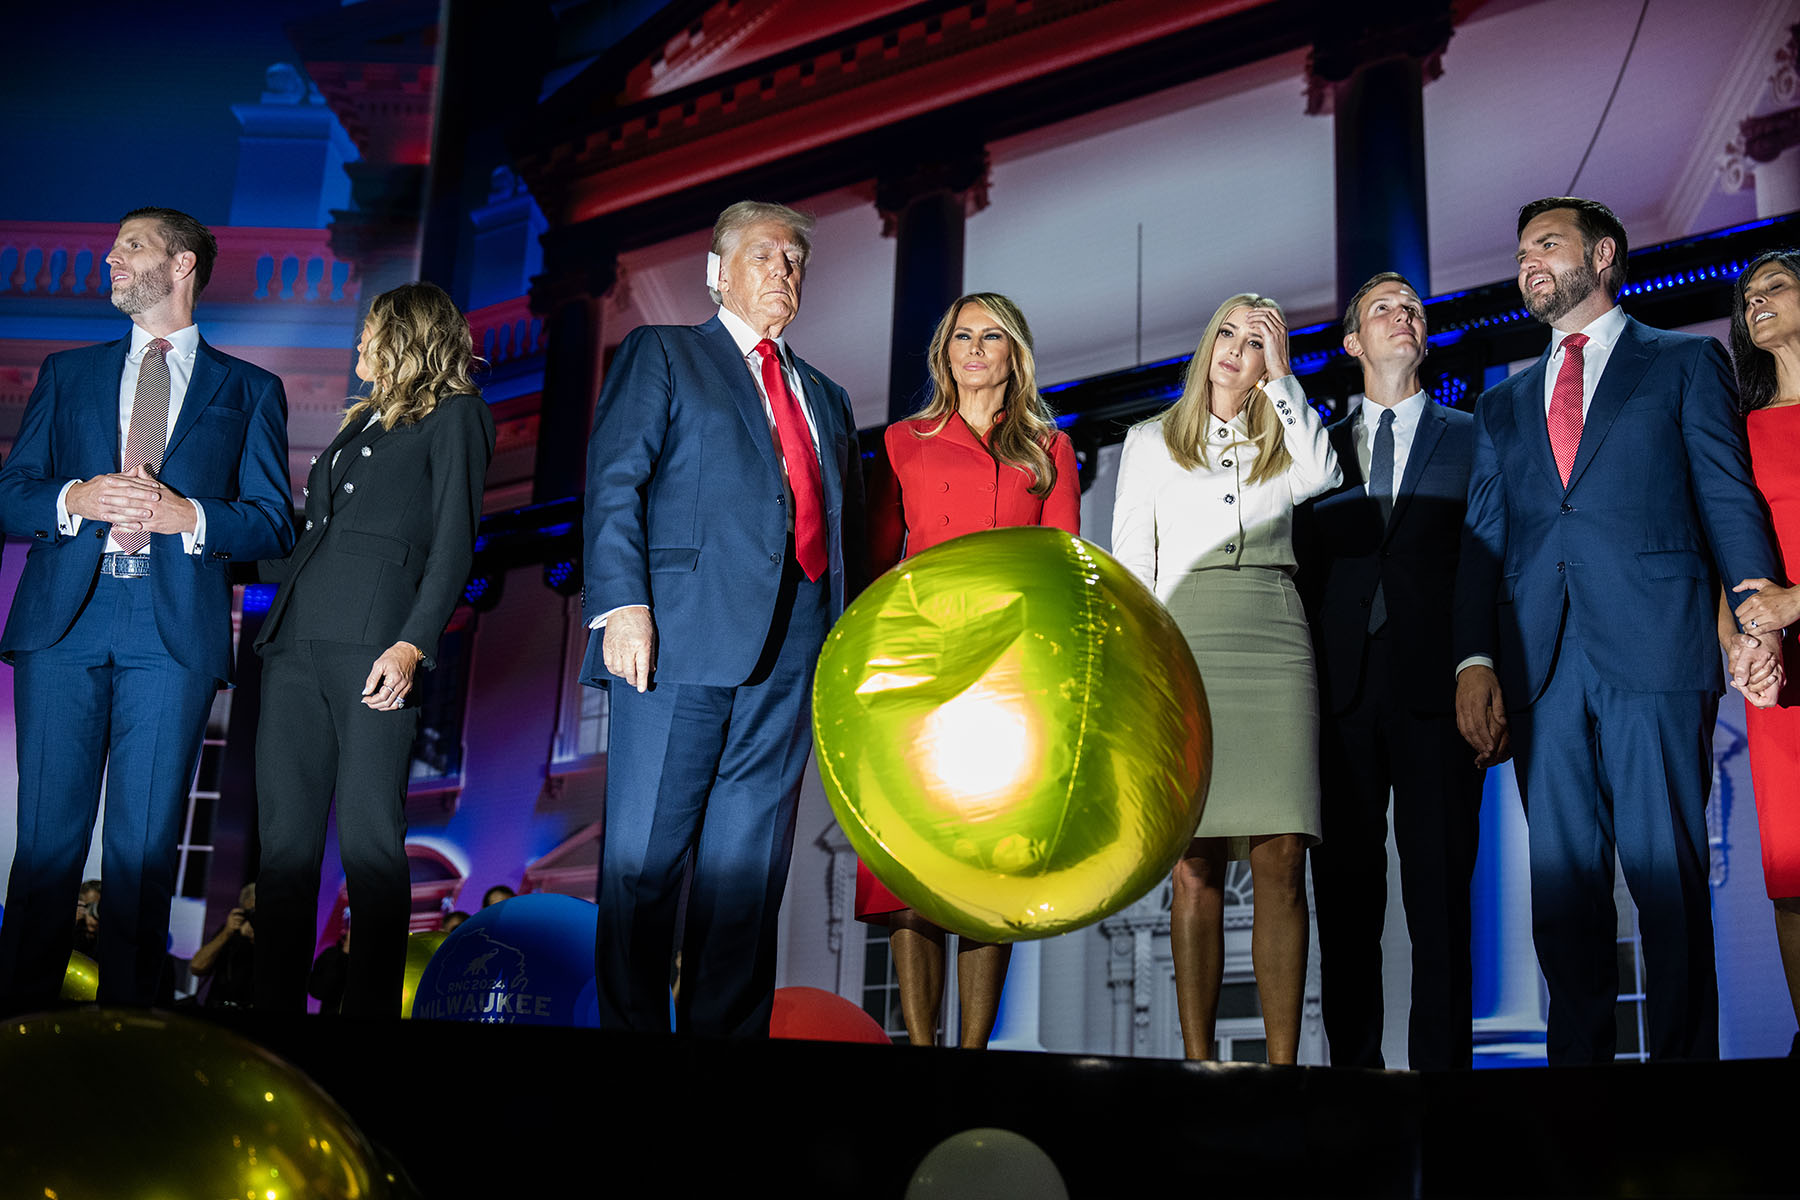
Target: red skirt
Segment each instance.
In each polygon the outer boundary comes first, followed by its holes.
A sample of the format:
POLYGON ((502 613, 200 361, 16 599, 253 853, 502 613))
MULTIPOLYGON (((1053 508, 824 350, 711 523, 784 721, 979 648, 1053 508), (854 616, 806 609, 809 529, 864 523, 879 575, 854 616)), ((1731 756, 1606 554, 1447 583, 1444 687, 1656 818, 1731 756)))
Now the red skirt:
POLYGON ((886 924, 889 916, 894 912, 907 908, 906 904, 880 883, 870 870, 859 860, 857 867, 857 881, 854 914, 858 920, 874 924, 886 924))

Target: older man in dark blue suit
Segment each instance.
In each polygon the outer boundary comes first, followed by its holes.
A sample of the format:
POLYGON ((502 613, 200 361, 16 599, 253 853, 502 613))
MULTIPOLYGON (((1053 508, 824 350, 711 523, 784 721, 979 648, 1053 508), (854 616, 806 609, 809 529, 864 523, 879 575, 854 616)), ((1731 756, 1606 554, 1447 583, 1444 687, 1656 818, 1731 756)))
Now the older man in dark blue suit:
POLYGON ((96 817, 103 769, 107 783, 102 866, 106 906, 97 948, 101 1002, 149 1004, 164 963, 179 834, 214 692, 231 679, 231 562, 284 555, 291 545, 284 392, 276 376, 217 351, 200 338, 192 313, 218 253, 215 239, 198 221, 173 209, 140 209, 126 216, 109 256, 113 304, 133 319, 128 339, 51 355, 41 369, 11 457, 0 472, 0 528, 33 541, 0 644, 14 671, 19 776, 18 836, 0 932, 0 1010, 19 1011, 55 1002, 67 960, 68 899, 77 888, 96 817))
POLYGON ((817 654, 832 623, 862 581, 862 492, 854 420, 845 392, 789 350, 781 335, 797 312, 810 249, 811 218, 779 205, 743 201, 724 211, 715 226, 708 279, 720 313, 700 326, 639 327, 623 341, 601 391, 590 441, 585 513, 585 612, 600 633, 590 638, 583 681, 610 687, 612 697, 605 833, 600 870, 596 968, 601 1024, 609 1028, 668 1031, 671 960, 684 871, 689 872, 677 1026, 689 1033, 766 1037, 774 987, 777 918, 789 863, 799 789, 810 747, 810 691, 817 654))
POLYGON ((1528 309, 1555 332, 1538 362, 1488 391, 1478 402, 1468 522, 1456 588, 1457 709, 1460 731, 1485 760, 1504 753, 1510 735, 1529 824, 1534 941, 1549 990, 1547 1053, 1551 1063, 1605 1062, 1615 1057, 1618 975, 1614 895, 1614 848, 1639 911, 1646 982, 1647 1050, 1653 1058, 1717 1058, 1718 1029, 1704 810, 1710 788, 1712 735, 1723 681, 1716 621, 1717 579, 1778 578, 1779 565, 1752 481, 1729 365, 1716 340, 1643 327, 1615 305, 1626 269, 1626 232, 1611 211, 1594 201, 1556 196, 1525 206, 1519 216, 1518 283, 1528 309))

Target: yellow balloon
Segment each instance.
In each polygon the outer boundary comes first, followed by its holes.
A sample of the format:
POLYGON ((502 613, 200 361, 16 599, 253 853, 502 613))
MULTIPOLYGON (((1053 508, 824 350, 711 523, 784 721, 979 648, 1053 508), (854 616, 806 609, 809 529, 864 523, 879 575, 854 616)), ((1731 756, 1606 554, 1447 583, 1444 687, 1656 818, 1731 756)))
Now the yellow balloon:
POLYGON ((825 792, 851 844, 877 877, 907 904, 942 927, 983 940, 1012 941, 1048 936, 1086 925, 1137 900, 1171 871, 1200 819, 1210 774, 1211 727, 1204 689, 1188 644, 1162 605, 1127 569, 1092 544, 1054 529, 1027 526, 959 537, 902 562, 863 591, 834 627, 821 653, 813 696, 814 731, 825 792))
POLYGON ((15 1018, 0 1026, 0 1079, 13 1081, 0 1104, 7 1136, 0 1140, 0 1174, 6 1195, 78 1197, 252 1197, 258 1200, 391 1197, 397 1191, 370 1144, 340 1107, 298 1070, 233 1032, 192 1018, 144 1010, 90 1009, 15 1018))
POLYGON ((403 1018, 411 1018, 418 984, 428 963, 437 949, 448 936, 449 931, 439 930, 415 931, 409 935, 404 970, 401 1014, 403 1018))
POLYGON ((60 995, 65 1000, 90 1003, 96 1000, 99 971, 95 959, 78 951, 72 951, 66 969, 60 995))

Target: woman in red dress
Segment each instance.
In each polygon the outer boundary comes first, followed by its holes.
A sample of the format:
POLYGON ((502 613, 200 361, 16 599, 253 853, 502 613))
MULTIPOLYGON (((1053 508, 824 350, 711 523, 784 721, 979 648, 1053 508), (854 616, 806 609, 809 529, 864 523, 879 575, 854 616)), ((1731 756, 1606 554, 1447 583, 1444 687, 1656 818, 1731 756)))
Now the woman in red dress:
MULTIPOLYGON (((1800 251, 1776 251, 1759 256, 1738 278, 1731 327, 1731 345, 1747 427, 1753 475, 1770 513, 1785 572, 1791 577, 1800 566, 1800 251)), ((1786 670, 1763 679, 1732 661, 1748 700, 1746 725, 1767 892, 1775 908, 1777 939, 1791 1000, 1800 1018, 1800 660, 1792 628, 1780 644, 1786 670)), ((1735 585, 1735 614, 1722 602, 1719 634, 1729 650, 1740 625, 1746 633, 1762 635, 1794 625, 1800 617, 1800 588, 1779 586, 1778 582, 1751 578, 1735 585)))
MULTIPOLYGON (((1031 332, 1015 303, 995 293, 977 293, 957 299, 939 323, 928 350, 932 399, 916 416, 890 425, 885 434, 887 467, 871 477, 867 512, 873 572, 883 572, 903 557, 964 534, 1005 526, 1041 525, 1079 532, 1080 493, 1076 460, 1070 437, 1056 430, 1051 409, 1037 392, 1031 332)), ((859 864, 855 914, 862 921, 887 924, 905 1026, 911 1043, 930 1046, 935 1040, 944 970, 944 931, 905 905, 859 864)), ((984 1049, 994 1026, 1011 945, 979 942, 960 937, 957 966, 962 1047, 984 1049)))

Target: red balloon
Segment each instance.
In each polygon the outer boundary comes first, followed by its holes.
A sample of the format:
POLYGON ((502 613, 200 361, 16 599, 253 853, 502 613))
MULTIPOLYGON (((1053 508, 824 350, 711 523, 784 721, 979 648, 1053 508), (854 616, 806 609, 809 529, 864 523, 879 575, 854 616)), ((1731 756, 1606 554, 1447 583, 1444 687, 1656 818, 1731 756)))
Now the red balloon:
POLYGON ((850 1000, 819 988, 795 986, 775 990, 769 1035, 773 1038, 796 1040, 817 1040, 892 1044, 891 1039, 876 1020, 850 1000))

